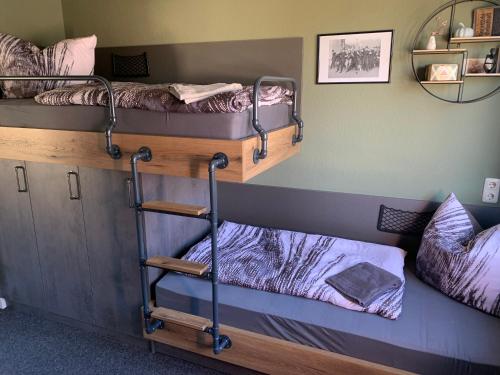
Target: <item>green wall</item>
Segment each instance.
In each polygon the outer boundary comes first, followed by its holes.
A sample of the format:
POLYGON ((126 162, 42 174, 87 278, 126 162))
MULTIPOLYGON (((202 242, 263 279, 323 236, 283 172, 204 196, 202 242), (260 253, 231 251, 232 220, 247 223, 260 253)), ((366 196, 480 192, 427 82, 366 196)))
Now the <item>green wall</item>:
POLYGON ((446 104, 427 95, 412 78, 408 51, 415 33, 422 22, 442 1, 436 0, 280 0, 237 1, 233 0, 62 0, 66 32, 68 37, 97 33, 100 46, 198 42, 300 36, 305 41, 303 79, 303 116, 306 125, 305 138, 301 155, 256 178, 254 183, 313 189, 421 199, 442 199, 449 191, 455 191, 466 203, 480 203, 484 177, 500 177, 500 95, 478 104, 466 105, 446 104), (395 28, 395 43, 391 84, 315 85, 316 34, 395 28))
POLYGON ((12 34, 24 39, 29 40, 40 46, 46 46, 60 40, 64 39, 65 35, 61 0, 0 0, 0 32, 5 33, 12 34))

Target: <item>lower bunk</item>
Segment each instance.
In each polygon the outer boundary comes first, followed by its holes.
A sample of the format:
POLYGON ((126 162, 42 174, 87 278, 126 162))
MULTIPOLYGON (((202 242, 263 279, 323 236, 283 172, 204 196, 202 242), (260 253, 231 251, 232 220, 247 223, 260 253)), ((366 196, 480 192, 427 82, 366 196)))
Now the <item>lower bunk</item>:
MULTIPOLYGON (((352 311, 320 301, 229 285, 220 285, 220 319, 228 326, 222 326, 221 333, 229 333, 234 347, 218 355, 217 359, 267 373, 396 373, 406 371, 427 374, 500 374, 500 358, 497 344, 500 333, 500 320, 459 303, 445 296, 417 279, 411 266, 405 269, 406 289, 403 301, 403 312, 398 320, 392 321, 373 314, 352 311)), ((209 281, 169 272, 156 284, 156 304, 172 310, 156 309, 157 317, 163 316, 166 326, 146 338, 212 357, 210 336, 202 333, 204 325, 210 326, 208 319, 211 315, 211 286, 209 281)))

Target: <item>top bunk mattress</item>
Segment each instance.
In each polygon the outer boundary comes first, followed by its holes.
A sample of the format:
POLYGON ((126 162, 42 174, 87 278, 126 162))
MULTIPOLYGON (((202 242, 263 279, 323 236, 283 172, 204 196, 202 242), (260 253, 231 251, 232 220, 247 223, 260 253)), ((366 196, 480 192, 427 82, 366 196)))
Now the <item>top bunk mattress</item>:
MULTIPOLYGON (((117 120, 117 125, 114 132, 123 133, 219 139, 240 139, 257 134, 252 125, 252 116, 251 109, 234 113, 199 113, 165 112, 151 111, 138 109, 116 108, 117 120)), ((107 107, 75 105, 54 106, 38 104, 34 99, 1 99, 0 104, 0 126, 63 130, 103 132, 107 123, 108 111, 107 107)), ((290 124, 290 107, 284 103, 259 107, 259 116, 262 127, 268 131, 281 128, 290 124)))

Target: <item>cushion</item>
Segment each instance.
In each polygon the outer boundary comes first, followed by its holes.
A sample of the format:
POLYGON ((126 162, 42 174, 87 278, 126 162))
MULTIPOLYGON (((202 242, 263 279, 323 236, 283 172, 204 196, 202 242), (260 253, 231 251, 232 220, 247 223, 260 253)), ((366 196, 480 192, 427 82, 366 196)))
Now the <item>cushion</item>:
POLYGON ((437 210, 424 232, 417 258, 417 274, 422 280, 458 301, 493 315, 500 317, 500 224, 476 235, 474 229, 475 225, 469 216, 470 215, 458 200, 452 193, 437 210))
MULTIPOLYGON (((95 58, 95 50, 97 39, 95 35, 89 37, 64 40, 42 50, 30 42, 23 40, 11 35, 0 33, 0 75, 10 76, 17 75, 25 76, 44 75, 89 75, 93 73, 95 58)), ((0 81, 0 88, 5 98, 28 98, 33 97, 42 92, 66 85, 74 84, 79 82, 49 81, 0 81)))

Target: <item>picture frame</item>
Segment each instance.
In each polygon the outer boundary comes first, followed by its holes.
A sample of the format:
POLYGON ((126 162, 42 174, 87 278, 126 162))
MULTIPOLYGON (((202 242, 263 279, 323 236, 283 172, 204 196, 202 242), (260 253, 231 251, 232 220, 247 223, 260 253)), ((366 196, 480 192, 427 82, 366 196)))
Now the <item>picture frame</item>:
POLYGON ((317 35, 317 84, 342 84, 365 83, 390 83, 392 64, 392 55, 394 39, 394 30, 343 33, 321 34, 317 35))

